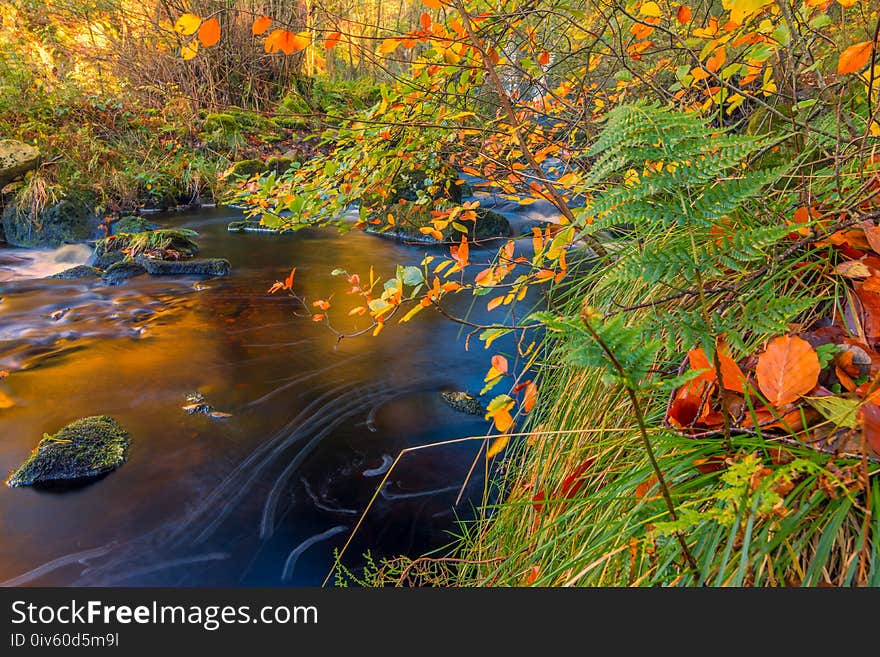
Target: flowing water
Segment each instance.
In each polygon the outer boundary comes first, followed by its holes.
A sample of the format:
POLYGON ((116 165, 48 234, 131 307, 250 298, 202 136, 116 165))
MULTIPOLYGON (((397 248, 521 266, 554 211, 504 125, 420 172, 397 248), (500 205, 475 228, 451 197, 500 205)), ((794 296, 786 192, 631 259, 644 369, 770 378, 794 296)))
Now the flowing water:
MULTIPOLYGON (((367 336, 340 342, 324 327, 294 313, 300 309, 290 297, 266 295, 267 288, 296 265, 296 291, 312 299, 335 293, 334 302, 350 308, 343 278, 328 275, 336 266, 364 275, 372 264, 380 276, 393 275, 395 264, 418 264, 426 249, 355 232, 343 236, 330 228, 287 235, 228 234, 226 224, 241 217, 236 210, 220 208, 165 216, 159 222, 198 230, 203 257, 227 257, 234 267, 230 277, 204 280, 181 277, 138 277, 114 288, 93 280, 51 280, 39 278, 85 261, 89 248, 75 245, 52 251, 0 250, 0 369, 10 373, 0 381, 0 472, 14 471, 43 436, 82 416, 105 414, 115 417, 131 434, 128 462, 111 474, 81 487, 0 489, 0 582, 16 585, 319 585, 333 564, 333 549, 344 544, 393 458, 404 448, 486 432, 484 420, 452 410, 438 396, 443 389, 480 391, 489 356, 475 338, 466 352, 462 328, 427 310, 408 324, 390 323, 378 338, 367 336), (226 420, 184 413, 185 394, 198 391, 217 409, 232 414, 226 420)), ((375 555, 417 554, 448 543, 458 517, 467 516, 471 504, 453 505, 479 443, 473 442, 414 452, 395 468, 349 550, 355 561, 368 549, 375 555)), ((484 482, 476 475, 467 487, 472 500, 479 500, 484 482)), ((463 316, 474 300, 463 295, 449 309, 463 316)), ((366 318, 352 320, 339 311, 338 322, 365 326, 366 318)), ((473 305, 472 321, 484 319, 482 301, 473 305)))

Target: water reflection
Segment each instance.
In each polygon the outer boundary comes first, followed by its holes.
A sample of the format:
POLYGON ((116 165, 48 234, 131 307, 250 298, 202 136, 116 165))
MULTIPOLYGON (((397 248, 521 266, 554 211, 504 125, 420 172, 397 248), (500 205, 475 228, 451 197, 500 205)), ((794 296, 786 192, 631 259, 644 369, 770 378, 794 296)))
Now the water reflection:
MULTIPOLYGON (((328 276, 334 267, 389 276, 397 263, 418 263, 425 250, 357 233, 341 236, 330 229, 280 237, 227 234, 225 224, 238 218, 236 211, 219 209, 174 216, 166 221, 199 231, 204 256, 229 258, 233 276, 201 282, 192 279, 138 277, 117 288, 89 280, 36 280, 31 277, 84 261, 84 252, 0 252, 0 369, 12 373, 0 382, 0 394, 10 402, 0 409, 0 470, 15 469, 42 436, 83 415, 108 414, 119 420, 132 435, 129 463, 91 486, 54 495, 37 489, 0 489, 0 580, 11 584, 72 585, 319 585, 332 563, 332 548, 342 545, 393 458, 407 447, 485 432, 483 419, 454 412, 438 398, 441 388, 480 390, 488 356, 478 347, 466 353, 459 327, 427 311, 407 325, 390 325, 380 337, 337 341, 324 327, 294 315, 294 300, 265 294, 269 284, 297 265, 297 291, 307 296, 344 298, 344 281, 328 276), (232 417, 220 420, 181 411, 187 393, 196 391, 232 417)), ((370 548, 374 555, 415 554, 446 543, 456 514, 466 514, 469 507, 452 507, 477 445, 460 444, 414 453, 395 471, 350 550, 355 557, 370 548)), ((455 312, 467 313, 471 302, 462 297, 455 312)), ((358 327, 340 306, 340 322, 358 327)), ((483 483, 474 478, 470 489, 478 495, 483 483)))

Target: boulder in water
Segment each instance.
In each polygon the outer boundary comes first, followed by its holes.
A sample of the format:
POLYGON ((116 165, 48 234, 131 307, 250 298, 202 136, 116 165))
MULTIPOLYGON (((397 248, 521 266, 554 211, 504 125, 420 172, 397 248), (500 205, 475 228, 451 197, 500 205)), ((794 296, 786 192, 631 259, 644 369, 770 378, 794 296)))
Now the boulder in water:
POLYGON ((98 278, 102 276, 102 271, 98 268, 86 265, 77 265, 50 276, 47 278, 56 279, 69 279, 92 278, 98 278))
POLYGON ((2 223, 6 241, 14 246, 27 247, 57 247, 63 244, 88 241, 97 237, 100 231, 100 223, 92 208, 82 201, 66 198, 42 210, 35 216, 28 208, 20 208, 14 202, 6 206, 2 215, 2 223))
POLYGON ((0 142, 0 188, 4 187, 16 178, 37 167, 40 161, 40 153, 38 149, 20 141, 3 138, 0 142))
POLYGON ((80 419, 66 426, 54 435, 45 435, 31 455, 6 481, 7 485, 16 487, 62 480, 74 480, 91 478, 112 471, 124 463, 129 442, 129 435, 113 418, 106 416, 93 416, 80 419))
POLYGON ((461 412, 473 415, 483 415, 485 411, 478 399, 466 392, 458 391, 444 391, 439 394, 445 403, 454 409, 461 412))
POLYGON ((178 261, 168 261, 145 258, 139 261, 150 275, 209 276, 227 276, 231 270, 231 265, 228 260, 219 258, 201 259, 178 261))
POLYGON ((104 284, 114 286, 119 285, 131 278, 145 274, 147 271, 140 263, 132 261, 122 261, 111 264, 104 272, 102 277, 104 284))

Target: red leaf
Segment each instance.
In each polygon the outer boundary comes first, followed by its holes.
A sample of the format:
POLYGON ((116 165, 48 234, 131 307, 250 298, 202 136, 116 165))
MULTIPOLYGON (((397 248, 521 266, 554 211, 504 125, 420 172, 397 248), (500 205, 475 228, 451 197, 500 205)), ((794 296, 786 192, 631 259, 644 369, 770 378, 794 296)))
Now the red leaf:
POLYGON ((858 410, 857 417, 864 437, 867 443, 875 453, 880 454, 880 406, 873 403, 866 403, 858 410))

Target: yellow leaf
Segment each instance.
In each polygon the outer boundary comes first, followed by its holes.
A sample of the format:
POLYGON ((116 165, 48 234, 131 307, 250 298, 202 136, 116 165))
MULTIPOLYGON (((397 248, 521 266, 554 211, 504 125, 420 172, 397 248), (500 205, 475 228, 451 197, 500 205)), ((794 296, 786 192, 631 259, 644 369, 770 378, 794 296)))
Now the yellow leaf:
POLYGON ((202 21, 202 19, 197 15, 190 13, 185 13, 176 20, 174 27, 175 31, 180 34, 186 36, 194 34, 198 29, 202 21))
POLYGON ((181 56, 183 60, 188 60, 192 59, 196 56, 198 52, 199 44, 197 40, 193 40, 186 44, 181 47, 181 56))
POLYGON ((220 38, 220 25, 217 18, 211 18, 203 23, 199 28, 198 33, 198 39, 203 47, 210 47, 216 44, 220 38))
POLYGON ((492 458, 504 450, 509 442, 509 435, 503 435, 498 437, 492 442, 487 451, 486 456, 487 459, 492 458))
POLYGON ((388 38, 384 39, 380 45, 378 52, 381 54, 388 54, 396 50, 400 44, 400 40, 395 38, 388 38))
POLYGON ((660 18, 662 14, 661 10, 659 6, 656 2, 651 1, 643 4, 640 9, 640 13, 641 15, 653 18, 660 18))

